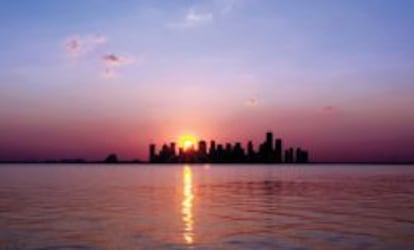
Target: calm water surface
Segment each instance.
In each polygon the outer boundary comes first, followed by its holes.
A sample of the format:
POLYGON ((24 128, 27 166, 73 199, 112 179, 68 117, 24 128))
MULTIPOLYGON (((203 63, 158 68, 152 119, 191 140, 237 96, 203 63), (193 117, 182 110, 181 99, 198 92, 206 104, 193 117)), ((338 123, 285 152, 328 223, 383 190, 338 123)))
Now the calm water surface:
POLYGON ((182 165, 168 166, 141 165, 121 166, 95 165, 1 165, 0 170, 0 249, 414 249, 414 166, 253 166, 186 166, 182 165))

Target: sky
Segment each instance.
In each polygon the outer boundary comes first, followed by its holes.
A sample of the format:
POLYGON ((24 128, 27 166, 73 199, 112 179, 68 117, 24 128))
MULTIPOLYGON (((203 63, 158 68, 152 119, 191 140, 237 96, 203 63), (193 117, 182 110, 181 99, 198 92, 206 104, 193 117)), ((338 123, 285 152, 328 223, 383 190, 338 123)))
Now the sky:
POLYGON ((65 1, 47 0, 0 1, 0 160, 16 160, 69 158, 104 159, 108 153, 116 152, 121 159, 148 158, 148 144, 175 141, 182 136, 189 134, 201 139, 231 142, 253 140, 256 145, 263 140, 265 132, 270 130, 288 146, 308 148, 312 161, 414 161, 414 0, 349 0, 345 1, 317 0, 261 0, 141 1, 79 0, 65 1))

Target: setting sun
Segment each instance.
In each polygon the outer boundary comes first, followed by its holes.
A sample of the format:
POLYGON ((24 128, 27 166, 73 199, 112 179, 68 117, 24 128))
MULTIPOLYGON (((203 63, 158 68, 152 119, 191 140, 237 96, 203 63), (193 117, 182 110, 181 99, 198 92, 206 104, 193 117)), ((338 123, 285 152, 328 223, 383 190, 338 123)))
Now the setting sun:
POLYGON ((194 136, 190 135, 185 135, 181 137, 180 137, 178 142, 179 146, 183 148, 184 150, 188 150, 195 147, 197 140, 194 136))

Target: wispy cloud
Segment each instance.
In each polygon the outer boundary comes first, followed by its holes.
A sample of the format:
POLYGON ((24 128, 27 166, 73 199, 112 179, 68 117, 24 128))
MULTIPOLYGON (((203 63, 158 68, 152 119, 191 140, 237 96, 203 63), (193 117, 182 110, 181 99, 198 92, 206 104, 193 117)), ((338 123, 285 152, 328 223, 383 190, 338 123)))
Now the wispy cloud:
POLYGON ((94 58, 94 60, 85 60, 85 62, 94 63, 99 62, 103 70, 100 74, 100 76, 106 79, 112 79, 117 78, 121 75, 120 70, 125 66, 137 63, 143 62, 142 58, 136 58, 131 56, 121 55, 115 53, 111 53, 101 54, 101 51, 97 51, 97 53, 89 53, 98 49, 98 47, 102 47, 104 49, 108 39, 104 36, 95 34, 88 34, 86 35, 73 35, 65 39, 64 45, 66 52, 69 56, 78 57, 83 56, 79 60, 89 59, 94 58))
POLYGON ((105 44, 108 40, 103 36, 95 34, 90 34, 88 35, 75 35, 71 36, 65 40, 64 44, 67 54, 71 56, 79 56, 87 53, 94 50, 101 45, 105 44))
POLYGON ((167 24, 167 27, 172 28, 176 28, 181 29, 197 27, 198 26, 209 23, 213 21, 213 13, 209 12, 201 12, 197 11, 193 8, 190 8, 186 14, 183 20, 181 20, 177 22, 172 22, 167 24))
POLYGON ((123 65, 133 64, 136 60, 132 57, 121 56, 113 54, 107 54, 102 57, 102 60, 106 67, 111 67, 111 68, 116 67, 125 66, 123 65))
POLYGON ((101 76, 106 79, 111 79, 118 78, 120 75, 119 71, 116 68, 122 67, 128 65, 133 64, 137 61, 134 57, 126 56, 122 56, 111 53, 112 54, 106 54, 101 58, 102 62, 103 63, 105 68, 101 76))

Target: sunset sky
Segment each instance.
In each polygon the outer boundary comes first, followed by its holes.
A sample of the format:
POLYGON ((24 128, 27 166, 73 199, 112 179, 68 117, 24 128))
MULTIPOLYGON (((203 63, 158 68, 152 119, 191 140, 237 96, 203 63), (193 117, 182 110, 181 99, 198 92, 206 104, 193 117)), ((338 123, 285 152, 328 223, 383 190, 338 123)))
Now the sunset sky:
POLYGON ((361 161, 368 160, 401 161, 414 160, 414 0, 365 0, 323 1, 275 0, 133 1, 87 0, 55 1, 49 0, 35 1, 0 1, 0 160, 69 158, 104 159, 108 153, 116 152, 122 159, 140 158, 146 160, 148 156, 148 144, 174 141, 187 133, 207 140, 242 142, 252 139, 256 145, 264 138, 264 133, 270 130, 288 146, 301 146, 309 149, 312 161, 361 161))

